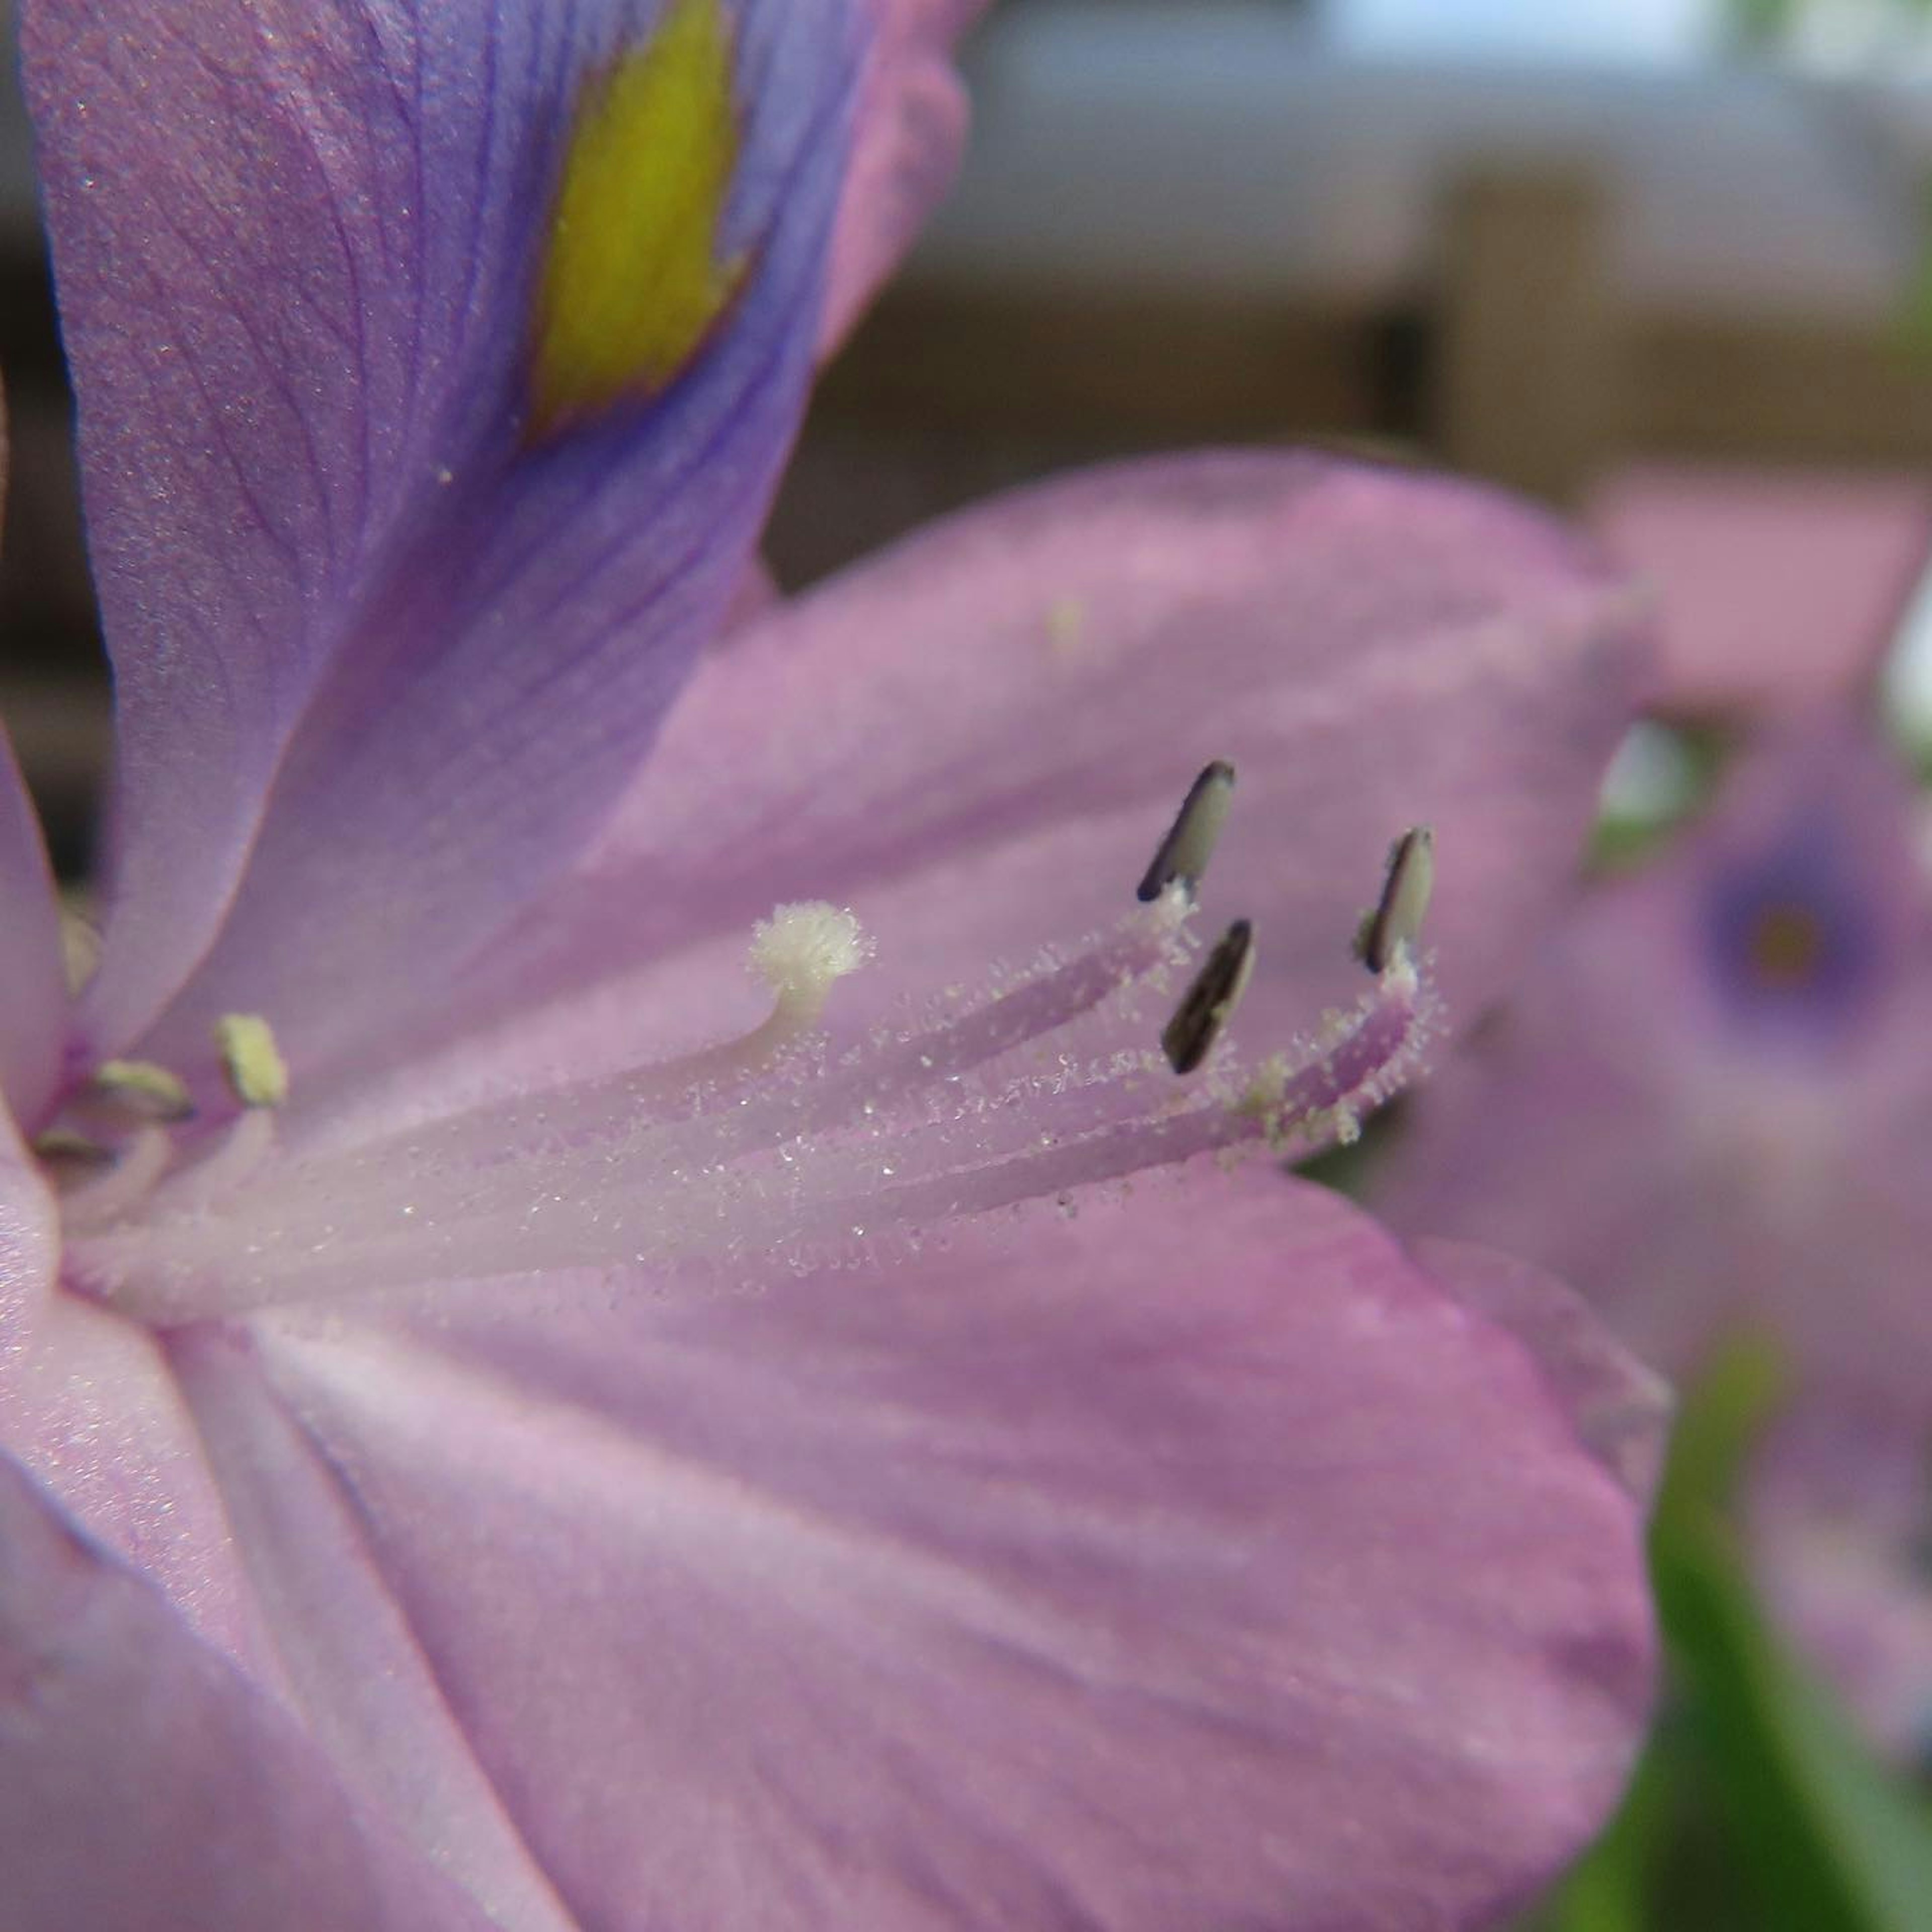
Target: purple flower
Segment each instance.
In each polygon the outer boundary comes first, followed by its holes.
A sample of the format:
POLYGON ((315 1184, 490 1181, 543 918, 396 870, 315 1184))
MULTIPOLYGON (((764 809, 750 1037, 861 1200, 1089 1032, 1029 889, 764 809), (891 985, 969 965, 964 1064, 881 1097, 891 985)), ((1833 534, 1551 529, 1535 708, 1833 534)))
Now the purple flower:
POLYGON ((1922 802, 1889 754, 1848 716, 1768 734, 1736 772, 1721 802, 1657 862, 1595 889, 1536 961, 1522 991, 1470 1053, 1420 1094, 1372 1196, 1399 1226, 1494 1241, 1559 1272, 1589 1294, 1643 1357, 1673 1374, 1692 1374, 1717 1340, 1742 1323, 1772 1328, 1791 1351, 1797 1388, 1756 1486, 1753 1526, 1774 1600, 1886 1741, 1922 1748, 1932 1730, 1932 1592, 1924 1564, 1932 1516, 1932 1298, 1925 1291, 1932 1210, 1924 1178, 1932 1156, 1932 914, 1924 856, 1922 802))
MULTIPOLYGON (((99 964, 69 1004, 53 907, 17 784, 0 785, 0 1064, 10 1106, 0 1231, 0 1832, 13 1927, 935 1927, 1462 1924, 1519 1895, 1588 1834, 1616 1792, 1643 1714, 1652 1656, 1634 1500, 1585 1444, 1630 1372, 1572 1322, 1548 1370, 1470 1308, 1506 1271, 1467 1254, 1425 1268, 1345 1203, 1232 1156, 1342 1133, 1413 1062, 1435 999, 1414 953, 1423 846, 1393 882, 1364 974, 1346 943, 1391 831, 1436 826, 1442 978, 1467 1000, 1498 979, 1564 868, 1627 688, 1628 605, 1583 554, 1527 512, 1433 480, 1264 454, 1158 463, 1049 487, 956 520, 797 602, 729 625, 815 354, 879 276, 958 138, 944 54, 966 10, 772 0, 280 5, 271 0, 29 0, 22 17, 122 734, 110 890, 99 964), (1215 870, 1259 926, 1197 956, 1192 902, 1221 818, 1215 870), (1219 757, 1154 866, 1133 890, 1188 778, 1219 757)), ((1549 1302, 1504 1312, 1538 1345, 1549 1302)))

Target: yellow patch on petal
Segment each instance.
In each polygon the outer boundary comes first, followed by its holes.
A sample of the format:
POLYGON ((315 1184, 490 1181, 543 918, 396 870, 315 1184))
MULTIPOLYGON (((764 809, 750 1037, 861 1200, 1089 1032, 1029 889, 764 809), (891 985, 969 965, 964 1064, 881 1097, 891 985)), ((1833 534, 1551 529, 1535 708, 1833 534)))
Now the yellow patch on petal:
POLYGON ((740 131, 733 98, 730 27, 718 0, 672 0, 652 40, 589 82, 580 100, 556 201, 536 310, 531 384, 532 436, 548 436, 627 400, 649 397, 683 366, 742 280, 745 262, 718 260, 720 218, 738 155, 740 131))

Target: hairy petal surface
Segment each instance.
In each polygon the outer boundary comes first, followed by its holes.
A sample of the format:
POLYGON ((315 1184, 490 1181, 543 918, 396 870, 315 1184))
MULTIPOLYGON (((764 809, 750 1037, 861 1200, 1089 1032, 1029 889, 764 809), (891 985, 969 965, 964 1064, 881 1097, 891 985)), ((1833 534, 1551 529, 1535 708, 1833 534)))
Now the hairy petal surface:
POLYGON ((599 1926, 946 1928, 1255 1923, 1321 1929, 1471 1924, 1525 1891, 1587 1836, 1613 1798, 1642 1719, 1652 1661, 1636 1504, 1589 1454, 1519 1345, 1462 1308, 1346 1203, 1271 1174, 1208 1168, 1180 1198, 1162 1185, 1035 1222, 1018 1243, 976 1227, 890 1270, 832 1270, 755 1295, 664 1299, 606 1276, 473 1287, 418 1322, 279 1312, 200 1353, 187 1383, 221 1463, 257 1484, 300 1432, 316 1466, 289 1494, 335 1559, 284 1603, 317 1658, 378 1645, 386 1592, 422 1651, 412 1689, 454 1714, 512 1823, 571 1912, 599 1926))
POLYGON ((867 65, 853 151, 833 237, 829 288, 820 334, 820 354, 832 353, 916 237, 928 214, 952 182, 961 157, 969 118, 969 103, 951 62, 953 46, 988 0, 872 0, 878 22, 867 65))
POLYGON ((295 1932, 484 1932, 485 1918, 345 1796, 315 1749, 231 1664, 194 1637, 154 1588, 77 1535, 10 1459, 0 1455, 0 1852, 8 1932, 72 1932, 76 1927, 113 1927, 116 1932, 256 1932, 269 1925, 295 1932))
POLYGON ((328 1052, 343 976, 393 984, 472 946, 580 841, 651 739, 660 714, 741 576, 808 378, 862 27, 841 0, 598 0, 562 8, 516 0, 126 0, 86 10, 28 0, 22 39, 80 418, 92 538, 117 680, 122 759, 108 952, 88 1006, 96 1040, 111 1049, 136 1036, 208 947, 232 898, 227 931, 157 1047, 176 1057, 222 1005, 272 1012, 298 1066, 328 1052), (582 370, 572 361, 605 312, 637 330, 630 364, 582 370))

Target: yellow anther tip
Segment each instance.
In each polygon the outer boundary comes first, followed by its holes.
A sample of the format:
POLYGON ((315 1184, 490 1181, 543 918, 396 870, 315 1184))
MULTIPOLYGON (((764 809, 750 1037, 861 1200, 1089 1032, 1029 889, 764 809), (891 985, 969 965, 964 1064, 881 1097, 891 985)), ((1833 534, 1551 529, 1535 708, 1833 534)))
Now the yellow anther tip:
POLYGON ((155 1120, 179 1120, 193 1114, 194 1103, 185 1084, 170 1070, 152 1062, 115 1058, 100 1064, 94 1070, 92 1082, 98 1093, 155 1120))
POLYGON ((289 1091, 289 1076, 268 1022, 258 1015, 230 1014, 218 1020, 213 1030, 229 1084, 243 1104, 250 1107, 276 1107, 285 1102, 289 1091))

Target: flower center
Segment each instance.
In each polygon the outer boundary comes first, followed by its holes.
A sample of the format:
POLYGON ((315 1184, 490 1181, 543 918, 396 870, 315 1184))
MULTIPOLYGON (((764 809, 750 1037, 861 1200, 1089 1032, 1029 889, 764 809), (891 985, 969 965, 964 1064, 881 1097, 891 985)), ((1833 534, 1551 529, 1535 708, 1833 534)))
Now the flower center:
POLYGON ((1360 1116, 1404 1083, 1430 1030, 1434 1004, 1412 953, 1428 890, 1426 837, 1401 840, 1360 948, 1374 970, 1362 998, 1258 1063, 1244 1062, 1225 1034, 1256 957, 1253 925, 1237 920, 1204 955, 1192 931, 1196 891, 1234 778, 1217 765, 1198 781, 1142 884, 1141 902, 1114 926, 977 989, 947 995, 842 1051, 814 1030, 835 982, 867 964, 872 950, 852 914, 822 904, 784 905, 754 932, 749 963, 774 994, 771 1015, 748 1034, 689 1056, 473 1108, 341 1152, 294 1156, 274 1149, 265 1108, 243 1114, 226 1147, 176 1174, 150 1171, 165 1130, 122 1156, 122 1198, 74 1196, 66 1272, 75 1286, 158 1327, 260 1306, 580 1267, 646 1270, 652 1282, 753 1288, 788 1274, 860 1264, 938 1235, 954 1220, 996 1210, 1072 1209, 1073 1190, 1208 1154, 1250 1148, 1300 1152, 1354 1136, 1360 1116))
POLYGON ((189 1144, 190 1162, 180 1163, 184 1146, 173 1130, 186 1128, 196 1111, 187 1084, 172 1072, 152 1062, 116 1059, 104 1062, 64 1105, 56 1125, 35 1138, 34 1149, 62 1200, 63 1226, 69 1237, 117 1225, 141 1209, 166 1181, 166 1198, 176 1210, 198 1209, 226 1199, 262 1166, 274 1148, 272 1112, 288 1097, 289 1078, 269 1024, 259 1016, 231 1014, 218 1022, 214 1037, 231 1092, 243 1111, 227 1125, 189 1144))
POLYGON ((1822 1043, 1856 1020, 1874 983, 1876 951, 1882 942, 1874 917, 1831 844, 1814 832, 1803 830, 1715 872, 1706 887, 1706 940, 1715 988, 1730 1016, 1756 1037, 1822 1043))
POLYGON ((1760 907, 1751 922, 1744 945, 1749 967, 1764 988, 1774 992, 1796 992, 1813 983, 1820 970, 1826 948, 1826 935, 1822 922, 1814 909, 1802 903, 1772 903, 1760 907))

